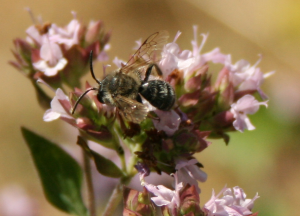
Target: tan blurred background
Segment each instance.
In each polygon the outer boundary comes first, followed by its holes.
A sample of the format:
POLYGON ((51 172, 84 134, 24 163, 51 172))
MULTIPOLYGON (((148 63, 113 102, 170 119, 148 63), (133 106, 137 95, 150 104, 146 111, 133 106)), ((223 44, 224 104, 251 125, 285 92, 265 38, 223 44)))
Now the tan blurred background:
MULTIPOLYGON (((42 121, 43 111, 37 104, 32 86, 20 73, 6 63, 13 58, 10 51, 13 47, 12 40, 17 37, 25 38, 25 29, 33 23, 23 7, 30 7, 35 15, 42 15, 43 19, 65 26, 72 18, 71 10, 76 11, 79 19, 86 23, 91 19, 104 21, 107 30, 113 30, 111 43, 110 58, 117 56, 124 59, 131 53, 135 40, 145 37, 157 30, 168 30, 172 39, 178 30, 183 32, 178 42, 183 49, 191 49, 190 42, 193 36, 192 25, 199 25, 199 33, 209 33, 208 41, 204 48, 204 52, 220 47, 223 53, 231 53, 234 61, 247 58, 253 65, 258 59, 258 54, 263 54, 263 59, 259 66, 264 73, 275 70, 276 74, 266 81, 262 88, 270 96, 269 109, 263 108, 251 119, 257 130, 249 132, 232 134, 229 146, 225 146, 222 142, 215 142, 198 157, 204 165, 209 177, 207 182, 200 185, 202 189, 201 200, 202 205, 209 199, 213 188, 218 192, 226 184, 230 187, 238 185, 244 189, 250 199, 258 192, 261 197, 256 201, 254 210, 265 216, 299 215, 300 185, 300 95, 299 73, 300 49, 300 1, 290 0, 136 0, 61 0, 44 1, 24 0, 7 1, 1 0, 0 17, 0 59, 1 63, 0 84, 1 100, 0 113, 1 117, 0 144, 0 190, 11 184, 19 184, 33 197, 38 200, 41 216, 62 216, 67 215, 55 209, 45 201, 39 180, 28 151, 20 133, 20 125, 26 126, 62 144, 75 144, 75 137, 68 137, 64 135, 74 131, 71 127, 59 121, 48 123, 42 121)), ((82 80, 91 80, 89 75, 82 80)))

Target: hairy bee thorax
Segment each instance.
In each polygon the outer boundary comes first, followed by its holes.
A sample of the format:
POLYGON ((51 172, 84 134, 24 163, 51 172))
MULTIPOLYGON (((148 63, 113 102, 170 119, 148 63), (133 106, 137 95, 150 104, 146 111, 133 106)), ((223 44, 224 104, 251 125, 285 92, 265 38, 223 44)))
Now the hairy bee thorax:
POLYGON ((140 82, 132 77, 122 73, 123 72, 113 72, 105 77, 101 83, 97 96, 98 99, 101 103, 108 104, 115 106, 114 98, 119 95, 128 98, 136 100, 138 93, 140 82))

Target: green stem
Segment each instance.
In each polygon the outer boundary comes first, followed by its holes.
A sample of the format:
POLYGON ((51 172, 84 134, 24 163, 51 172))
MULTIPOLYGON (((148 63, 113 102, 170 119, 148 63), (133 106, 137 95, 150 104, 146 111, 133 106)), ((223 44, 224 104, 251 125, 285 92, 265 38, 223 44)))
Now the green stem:
POLYGON ((114 129, 111 129, 111 132, 113 136, 115 141, 114 141, 118 147, 116 150, 115 148, 115 150, 119 157, 121 162, 121 166, 124 173, 127 173, 127 169, 125 157, 124 150, 122 146, 121 147, 119 137, 121 137, 118 132, 114 129))
POLYGON ((123 153, 124 154, 119 154, 120 159, 123 172, 127 173, 127 169, 126 165, 125 154, 123 153))
POLYGON ((138 159, 136 155, 133 152, 137 151, 141 149, 141 146, 139 145, 135 145, 131 150, 132 153, 131 158, 128 164, 128 174, 133 176, 137 173, 133 171, 136 170, 134 169, 134 165, 136 164, 138 159))
POLYGON ((96 216, 96 208, 95 201, 94 190, 93 186, 91 168, 90 163, 90 159, 88 154, 82 148, 83 153, 84 163, 84 168, 86 180, 87 185, 88 201, 88 207, 90 215, 91 216, 96 216))
POLYGON ((123 186, 122 182, 120 182, 115 188, 111 196, 103 213, 102 216, 109 216, 113 215, 114 212, 116 208, 120 202, 122 198, 123 186))
POLYGON ((128 185, 136 173, 132 171, 132 167, 129 175, 120 179, 120 181, 116 186, 113 192, 112 193, 102 216, 112 216, 115 210, 119 204, 122 198, 123 192, 123 185, 128 185))
MULTIPOLYGON (((135 154, 132 153, 134 152, 141 148, 139 145, 134 145, 134 147, 130 148, 132 155, 131 159, 130 159, 129 163, 126 163, 125 156, 124 152, 120 144, 120 151, 116 151, 119 157, 120 157, 122 169, 125 174, 126 172, 126 176, 120 179, 120 182, 117 184, 110 197, 107 204, 102 216, 109 216, 114 215, 114 212, 117 207, 122 199, 123 195, 123 185, 128 185, 133 177, 135 176, 136 172, 134 168, 134 166, 137 162, 137 158, 135 154)), ((117 131, 114 131, 115 136, 113 137, 121 137, 118 133, 117 131)))
POLYGON ((102 216, 109 216, 113 215, 113 214, 115 210, 119 204, 122 198, 123 192, 123 185, 128 185, 131 180, 133 176, 129 176, 122 178, 118 184, 116 186, 111 196, 103 213, 102 216))

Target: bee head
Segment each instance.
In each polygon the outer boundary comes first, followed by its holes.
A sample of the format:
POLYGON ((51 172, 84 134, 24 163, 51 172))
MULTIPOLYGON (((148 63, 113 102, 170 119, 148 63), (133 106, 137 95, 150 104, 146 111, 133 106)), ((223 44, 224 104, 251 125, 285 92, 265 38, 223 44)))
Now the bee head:
POLYGON ((105 94, 105 90, 104 92, 103 86, 101 82, 98 83, 100 83, 99 86, 97 96, 98 101, 102 103, 103 104, 105 104, 104 100, 105 94))

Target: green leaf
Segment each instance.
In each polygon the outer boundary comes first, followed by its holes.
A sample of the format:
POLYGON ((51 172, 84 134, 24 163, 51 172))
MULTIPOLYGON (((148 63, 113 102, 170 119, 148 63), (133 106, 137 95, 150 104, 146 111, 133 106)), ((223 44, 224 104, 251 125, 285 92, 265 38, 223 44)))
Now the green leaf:
POLYGON ((122 172, 117 165, 110 160, 91 150, 91 152, 93 156, 96 166, 97 170, 103 175, 108 177, 117 178, 123 177, 123 173, 122 172))
POLYGON ((79 165, 75 160, 56 144, 53 143, 23 127, 22 126, 21 130, 29 148, 40 178, 42 182, 44 192, 46 197, 49 202, 59 209, 68 213, 80 216, 87 216, 88 212, 83 202, 81 194, 82 177, 82 171, 79 165))
POLYGON ((78 136, 77 144, 81 146, 94 160, 96 167, 99 172, 100 173, 105 176, 115 178, 119 178, 124 176, 122 171, 120 169, 115 163, 99 154, 94 151, 90 149, 85 140, 80 136, 78 136))

